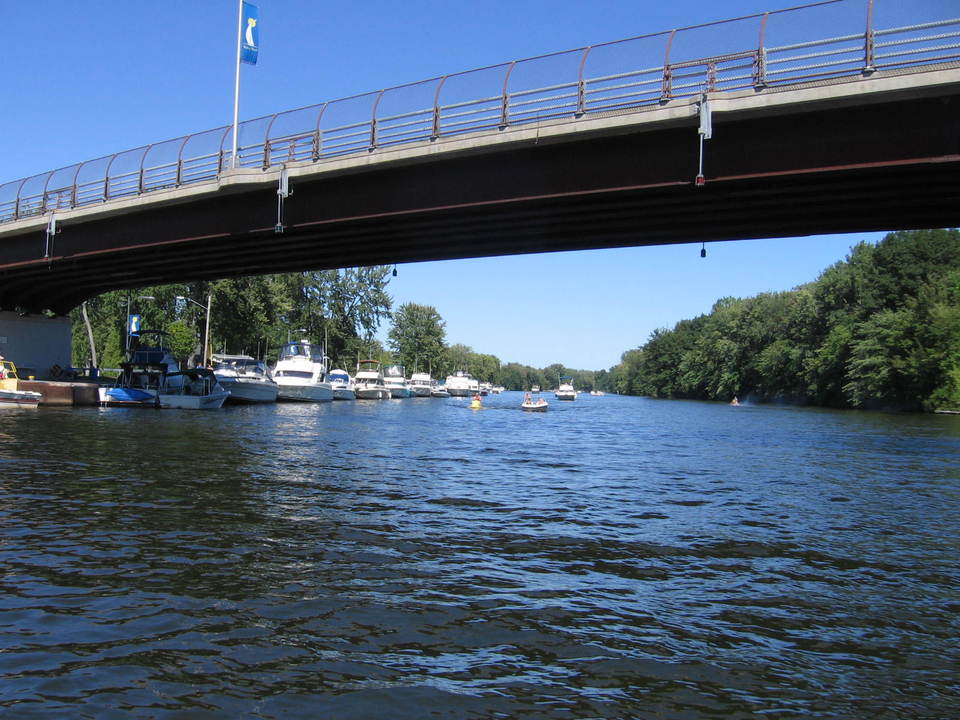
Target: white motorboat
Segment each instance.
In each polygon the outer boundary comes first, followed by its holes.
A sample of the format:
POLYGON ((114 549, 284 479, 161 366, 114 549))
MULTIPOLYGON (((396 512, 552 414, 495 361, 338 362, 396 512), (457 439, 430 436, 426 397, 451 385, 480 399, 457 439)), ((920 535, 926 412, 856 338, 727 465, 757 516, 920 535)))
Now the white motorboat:
POLYGON ((405 375, 403 366, 397 365, 390 365, 384 369, 383 375, 384 383, 390 392, 392 398, 408 398, 412 396, 412 392, 408 385, 405 375))
POLYGON ((539 389, 535 389, 531 392, 525 393, 521 406, 524 411, 541 412, 545 412, 548 407, 548 402, 540 396, 539 389))
POLYGON ((446 388, 450 396, 457 397, 469 397, 479 392, 479 382, 471 376, 468 372, 462 370, 457 372, 453 375, 447 376, 445 383, 446 388))
POLYGON ((385 384, 380 362, 372 360, 358 362, 358 368, 354 378, 355 391, 357 399, 366 399, 383 400, 391 398, 391 393, 385 384))
POLYGON ((417 372, 412 375, 409 382, 409 386, 412 393, 415 397, 430 397, 434 386, 434 382, 429 373, 421 373, 417 372))
POLYGON ((555 392, 555 396, 557 400, 572 401, 576 399, 577 394, 572 383, 572 376, 561 376, 557 390, 555 392))
POLYGON ((431 397, 438 398, 449 398, 450 394, 446 387, 444 383, 436 382, 433 387, 431 391, 431 397))
POLYGON ((277 401, 278 385, 272 378, 265 363, 248 355, 213 355, 214 373, 221 386, 230 393, 227 399, 227 403, 267 403, 277 401))
POLYGON ((355 384, 347 371, 340 369, 334 369, 328 375, 328 379, 332 387, 334 400, 356 400, 356 395, 355 384))
POLYGON ((272 371, 273 380, 278 384, 278 400, 317 402, 328 402, 333 400, 333 389, 326 377, 327 368, 326 359, 320 347, 304 339, 287 343, 281 348, 278 360, 272 371))
POLYGON ((205 368, 196 368, 168 374, 161 385, 158 396, 159 407, 164 408, 207 410, 221 408, 230 393, 218 381, 214 372, 205 368))

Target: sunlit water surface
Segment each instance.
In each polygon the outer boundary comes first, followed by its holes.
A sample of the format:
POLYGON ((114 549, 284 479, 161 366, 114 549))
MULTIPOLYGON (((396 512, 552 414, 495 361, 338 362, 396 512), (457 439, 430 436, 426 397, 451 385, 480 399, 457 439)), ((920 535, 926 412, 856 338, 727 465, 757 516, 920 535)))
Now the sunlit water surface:
POLYGON ((960 718, 959 417, 879 414, 583 396, 539 414, 523 413, 517 392, 487 397, 480 411, 457 399, 261 406, 205 412, 79 408, 0 411, 0 716, 15 718, 557 718, 960 718))

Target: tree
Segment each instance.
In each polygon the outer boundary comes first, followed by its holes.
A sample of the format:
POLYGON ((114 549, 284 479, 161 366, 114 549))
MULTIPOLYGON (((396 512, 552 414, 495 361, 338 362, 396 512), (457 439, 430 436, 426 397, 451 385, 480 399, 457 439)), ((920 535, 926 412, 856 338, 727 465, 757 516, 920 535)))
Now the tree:
POLYGON ((393 325, 388 334, 389 344, 397 362, 411 371, 415 367, 420 371, 441 367, 445 342, 445 324, 435 307, 406 302, 393 315, 393 325))

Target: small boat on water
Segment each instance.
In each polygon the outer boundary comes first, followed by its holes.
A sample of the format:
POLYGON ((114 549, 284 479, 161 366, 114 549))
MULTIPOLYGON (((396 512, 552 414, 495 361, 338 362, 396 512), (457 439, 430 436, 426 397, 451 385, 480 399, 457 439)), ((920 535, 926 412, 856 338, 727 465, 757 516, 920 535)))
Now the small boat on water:
POLYGON ((461 370, 446 378, 445 386, 450 396, 457 397, 470 397, 479 391, 479 382, 472 377, 468 372, 461 370))
POLYGON ((273 379, 278 385, 278 399, 290 401, 328 402, 333 400, 333 388, 326 378, 327 366, 325 357, 320 346, 313 344, 307 339, 286 343, 281 349, 278 360, 272 371, 273 379))
POLYGON ((391 365, 384 369, 383 375, 384 383, 388 389, 392 398, 408 398, 412 396, 412 392, 408 385, 404 372, 403 366, 397 365, 391 365))
POLYGON ((545 412, 548 407, 548 402, 539 395, 539 388, 525 394, 521 406, 524 411, 539 412, 545 412))
POLYGON ((381 400, 390 399, 391 395, 390 391, 385 384, 380 362, 374 360, 358 361, 358 368, 354 378, 355 391, 357 399, 368 399, 381 400))
POLYGON ((0 363, 0 408, 36 408, 42 398, 42 393, 18 389, 19 375, 15 364, 11 361, 3 359, 0 363))
POLYGON ((561 376, 559 379, 559 383, 558 388, 555 392, 555 396, 557 400, 572 401, 576 399, 577 395, 572 382, 572 376, 561 376))
POLYGON ((276 401, 279 389, 277 383, 273 380, 265 363, 248 355, 213 355, 214 371, 217 380, 223 388, 229 392, 227 403, 267 403, 276 401))
POLYGON ((430 397, 432 394, 434 382, 429 373, 414 372, 409 380, 409 387, 414 397, 430 397))
POLYGON ((435 382, 431 390, 431 397, 436 398, 449 398, 450 394, 447 389, 444 383, 435 382))
POLYGON ((333 399, 343 401, 356 399, 356 395, 355 384, 348 372, 342 369, 334 369, 328 374, 328 378, 333 390, 333 399))

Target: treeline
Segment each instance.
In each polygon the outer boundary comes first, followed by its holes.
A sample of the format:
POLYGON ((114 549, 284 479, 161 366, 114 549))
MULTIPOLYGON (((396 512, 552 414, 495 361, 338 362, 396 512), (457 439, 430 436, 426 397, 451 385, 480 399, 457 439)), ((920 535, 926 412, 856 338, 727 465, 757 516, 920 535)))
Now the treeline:
POLYGON ((825 270, 816 281, 787 292, 765 293, 748 299, 726 298, 717 301, 710 314, 679 322, 672 330, 658 329, 642 347, 624 353, 621 363, 611 370, 611 385, 616 392, 667 398, 690 398, 728 401, 734 397, 838 407, 926 410, 960 406, 960 234, 956 229, 893 232, 876 245, 861 243, 842 261, 825 270))
POLYGON ((391 266, 370 267, 246 277, 214 281, 166 285, 105 293, 82 304, 71 313, 73 324, 73 364, 78 367, 117 368, 124 358, 127 342, 126 325, 127 313, 141 315, 141 329, 165 331, 165 343, 184 367, 201 362, 205 341, 209 353, 248 354, 273 364, 284 342, 304 337, 325 346, 332 365, 352 371, 359 359, 376 359, 385 364, 404 364, 408 375, 417 370, 429 372, 438 379, 463 369, 482 381, 512 389, 556 388, 560 376, 571 375, 578 390, 603 389, 608 373, 567 369, 558 363, 542 369, 512 363, 504 364, 496 356, 474 352, 469 346, 446 344, 444 321, 434 307, 408 303, 394 310, 388 290, 391 266), (383 322, 391 322, 387 347, 374 337, 383 322), (209 313, 209 339, 204 336, 209 313))

